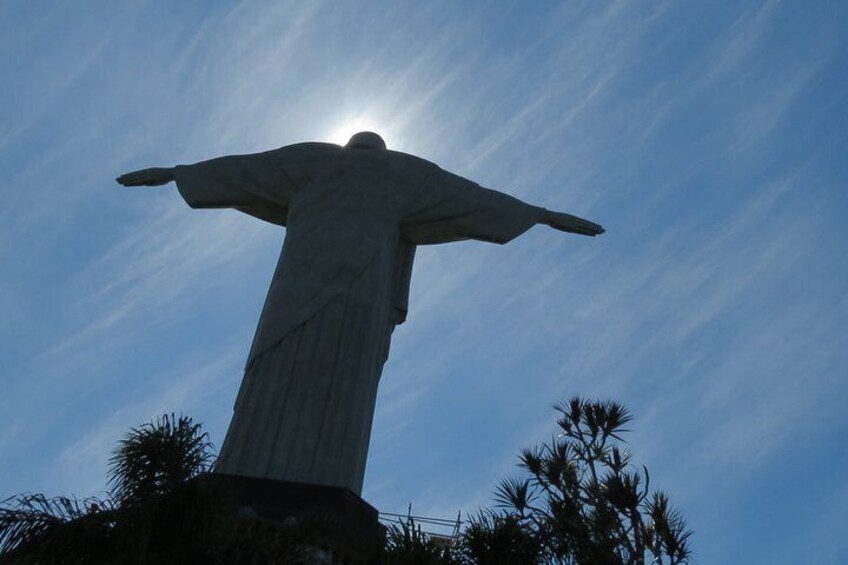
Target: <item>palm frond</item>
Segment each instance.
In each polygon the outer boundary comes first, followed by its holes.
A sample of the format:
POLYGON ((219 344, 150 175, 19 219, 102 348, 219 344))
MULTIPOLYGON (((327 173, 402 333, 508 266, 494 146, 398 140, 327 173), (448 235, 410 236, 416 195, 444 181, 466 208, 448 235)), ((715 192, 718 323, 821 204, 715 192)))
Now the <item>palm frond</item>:
POLYGON ((654 550, 658 555, 664 553, 670 558, 672 563, 682 563, 687 561, 692 553, 688 545, 688 539, 692 536, 692 531, 688 529, 685 520, 679 512, 671 507, 667 495, 662 492, 656 492, 647 506, 647 510, 652 522, 653 535, 656 546, 654 550))
POLYGON ((134 503, 152 496, 169 492, 181 484, 209 469, 213 460, 208 434, 201 432, 201 426, 188 417, 170 414, 132 429, 120 442, 109 461, 109 482, 114 498, 121 503, 134 503))
POLYGON ((494 495, 497 506, 516 510, 521 516, 525 512, 532 509, 532 503, 535 497, 535 492, 532 487, 529 479, 522 480, 513 477, 502 480, 499 484, 494 495))
POLYGON ((108 537, 113 521, 113 509, 110 502, 95 498, 77 499, 63 496, 50 498, 38 493, 18 495, 0 502, 0 555, 5 556, 28 554, 38 554, 69 558, 82 552, 91 552, 85 547, 95 541, 102 547, 102 541, 108 537))

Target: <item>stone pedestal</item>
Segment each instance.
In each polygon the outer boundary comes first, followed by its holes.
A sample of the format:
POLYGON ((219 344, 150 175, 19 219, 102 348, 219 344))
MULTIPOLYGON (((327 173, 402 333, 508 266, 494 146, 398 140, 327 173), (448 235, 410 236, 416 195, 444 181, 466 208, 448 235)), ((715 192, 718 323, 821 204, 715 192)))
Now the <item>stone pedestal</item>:
POLYGON ((385 538, 385 527, 378 522, 378 510, 349 490, 344 488, 226 474, 212 473, 205 478, 219 487, 241 516, 285 523, 310 524, 315 526, 324 547, 348 563, 366 560, 378 548, 382 546, 385 538))

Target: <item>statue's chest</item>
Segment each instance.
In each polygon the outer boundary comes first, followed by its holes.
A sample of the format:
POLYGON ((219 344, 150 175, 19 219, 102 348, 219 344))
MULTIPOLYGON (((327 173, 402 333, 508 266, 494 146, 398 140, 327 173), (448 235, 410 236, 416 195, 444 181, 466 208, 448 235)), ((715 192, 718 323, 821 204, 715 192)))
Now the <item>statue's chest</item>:
POLYGON ((387 229, 396 229, 403 214, 405 193, 402 184, 397 182, 396 178, 358 175, 348 171, 333 175, 323 175, 297 194, 291 201, 288 222, 289 230, 295 229, 300 225, 310 224, 310 229, 323 225, 344 224, 351 228, 355 225, 364 228, 381 226, 387 229))

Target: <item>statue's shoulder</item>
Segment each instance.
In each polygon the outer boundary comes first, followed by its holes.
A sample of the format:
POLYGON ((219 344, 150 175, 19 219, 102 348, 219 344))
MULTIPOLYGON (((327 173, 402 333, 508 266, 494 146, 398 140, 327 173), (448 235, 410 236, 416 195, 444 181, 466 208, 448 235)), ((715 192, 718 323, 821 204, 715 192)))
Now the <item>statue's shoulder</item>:
POLYGON ((293 175, 299 170, 305 174, 310 174, 324 167, 340 153, 342 148, 336 144, 316 142, 303 142, 277 148, 268 152, 274 163, 288 173, 293 175))
POLYGON ((438 169, 437 165, 423 158, 410 154, 398 151, 390 150, 383 150, 382 153, 386 154, 395 164, 411 172, 419 174, 426 174, 433 170, 438 169))
POLYGON ((302 154, 309 154, 324 155, 335 154, 341 151, 342 147, 336 144, 321 142, 302 142, 294 144, 287 145, 272 151, 283 153, 302 154))
POLYGON ((281 147, 270 151, 274 156, 274 161, 287 171, 294 169, 320 171, 334 163, 338 166, 366 166, 372 168, 376 166, 394 171, 394 174, 402 174, 418 176, 424 176, 439 168, 436 164, 417 156, 399 151, 385 149, 373 150, 351 149, 335 144, 323 142, 302 142, 281 147))

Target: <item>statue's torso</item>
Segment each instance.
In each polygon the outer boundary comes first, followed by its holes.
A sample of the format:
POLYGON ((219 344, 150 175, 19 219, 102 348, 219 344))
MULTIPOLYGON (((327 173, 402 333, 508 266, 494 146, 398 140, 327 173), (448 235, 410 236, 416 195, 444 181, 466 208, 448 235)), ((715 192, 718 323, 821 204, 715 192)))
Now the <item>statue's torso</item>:
POLYGON ((414 205, 418 195, 416 183, 422 181, 430 164, 420 159, 388 151, 342 150, 323 166, 322 171, 294 194, 289 207, 286 238, 263 310, 250 358, 271 347, 335 296, 346 293, 353 307, 370 309, 377 320, 385 318, 389 332, 399 320, 396 305, 405 305, 414 246, 401 240, 399 228, 402 219, 414 205))

